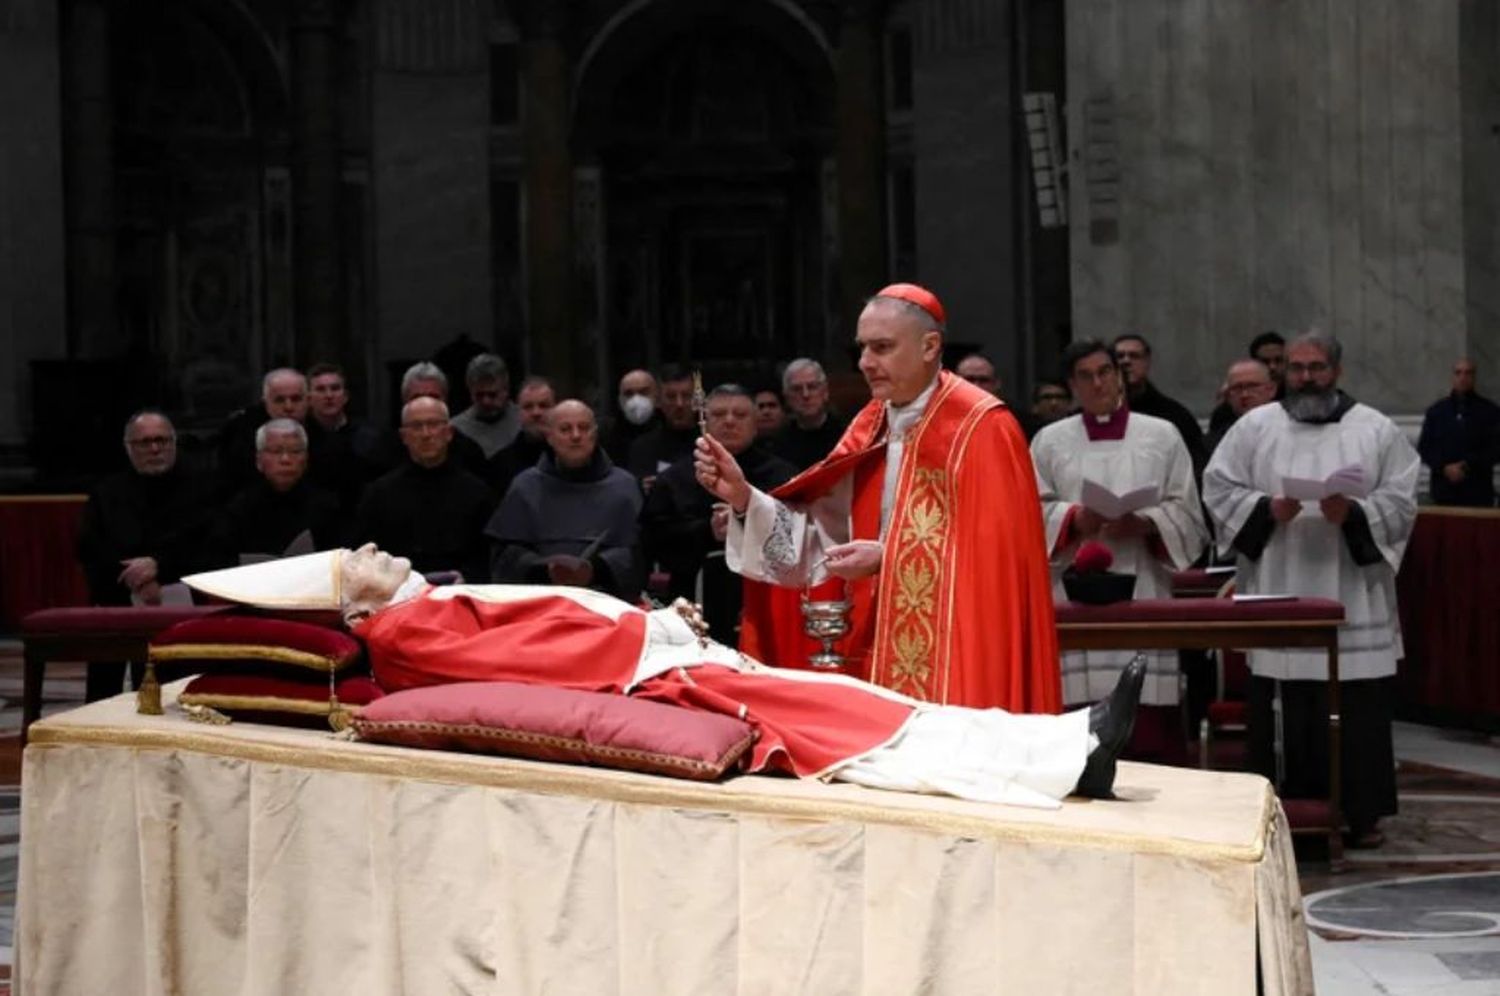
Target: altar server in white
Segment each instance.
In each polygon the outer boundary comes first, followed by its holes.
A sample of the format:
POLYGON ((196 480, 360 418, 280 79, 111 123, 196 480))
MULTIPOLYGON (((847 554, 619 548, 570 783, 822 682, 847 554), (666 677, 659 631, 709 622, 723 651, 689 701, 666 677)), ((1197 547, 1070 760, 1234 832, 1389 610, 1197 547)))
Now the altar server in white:
MULTIPOLYGON (((1377 819, 1397 811, 1392 741, 1392 678, 1402 650, 1394 579, 1415 521, 1419 456, 1392 420, 1338 390, 1342 348, 1333 337, 1309 332, 1294 340, 1287 350, 1285 399, 1247 412, 1225 436, 1204 474, 1204 497, 1224 549, 1236 551, 1240 593, 1282 593, 1338 599, 1345 606, 1346 622, 1340 632, 1343 803, 1354 846, 1378 846, 1377 819)), ((1272 702, 1280 687, 1286 752, 1284 797, 1321 796, 1327 791, 1327 713, 1326 662, 1322 651, 1251 651, 1251 759, 1266 775, 1274 774, 1272 702)))
MULTIPOLYGON (((1177 429, 1166 420, 1129 411, 1115 359, 1103 341, 1085 340, 1071 344, 1063 354, 1062 369, 1081 411, 1047 426, 1033 439, 1032 446, 1057 599, 1065 598, 1060 577, 1082 543, 1093 539, 1111 548, 1115 572, 1136 574, 1135 598, 1171 598, 1171 573, 1189 566, 1203 550, 1207 538, 1190 456, 1177 429), (1111 517, 1083 504, 1085 480, 1120 496, 1143 488, 1156 489, 1156 498, 1137 510, 1111 517)), ((1179 700, 1179 671, 1175 652, 1148 652, 1149 668, 1138 718, 1136 751, 1149 754, 1166 750, 1165 736, 1177 737, 1176 706, 1179 700)), ((1110 688, 1133 655, 1130 651, 1074 651, 1063 656, 1064 702, 1088 702, 1110 688)))

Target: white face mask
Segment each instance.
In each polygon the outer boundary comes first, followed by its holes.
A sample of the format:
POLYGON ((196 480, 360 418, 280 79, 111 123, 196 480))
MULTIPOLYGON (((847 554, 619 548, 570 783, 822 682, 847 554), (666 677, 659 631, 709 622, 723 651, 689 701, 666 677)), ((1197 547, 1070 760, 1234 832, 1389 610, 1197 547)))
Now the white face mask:
POLYGON ((630 395, 632 396, 618 398, 619 405, 627 421, 634 425, 641 425, 649 420, 654 410, 654 404, 651 398, 644 395, 630 395))

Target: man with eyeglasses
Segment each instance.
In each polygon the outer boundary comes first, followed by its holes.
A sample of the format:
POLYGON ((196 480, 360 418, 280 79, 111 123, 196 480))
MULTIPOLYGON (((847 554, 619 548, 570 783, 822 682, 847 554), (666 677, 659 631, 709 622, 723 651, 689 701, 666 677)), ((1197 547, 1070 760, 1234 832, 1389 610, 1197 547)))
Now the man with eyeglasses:
MULTIPOLYGON (((696 480, 694 459, 684 457, 661 474, 641 513, 642 532, 649 558, 659 563, 669 576, 668 594, 699 603, 713 637, 729 645, 737 644, 742 601, 742 580, 728 569, 723 552, 730 513, 728 504, 716 501, 696 480)), ((706 400, 706 431, 737 459, 750 485, 767 492, 788 481, 797 471, 758 441, 755 406, 749 390, 736 384, 721 384, 708 393, 706 400)))
POLYGON ((256 479, 255 434, 259 427, 271 419, 284 418, 302 423, 308 414, 309 390, 307 377, 299 370, 283 367, 268 371, 261 380, 261 404, 240 409, 231 415, 220 431, 218 442, 218 467, 222 496, 232 496, 256 479))
POLYGON ((1210 454, 1215 451, 1231 425, 1251 409, 1275 400, 1277 386, 1265 364, 1256 359, 1241 359, 1233 362, 1227 370, 1224 385, 1225 403, 1229 416, 1219 427, 1211 430, 1207 440, 1207 448, 1210 454))
MULTIPOLYGON (((1379 846, 1378 819, 1397 810, 1391 733, 1396 662, 1402 655, 1394 580, 1415 520, 1419 457, 1403 433, 1388 417, 1339 390, 1342 348, 1335 338, 1311 331, 1296 338, 1287 349, 1285 398, 1247 412, 1229 429, 1204 474, 1204 500, 1217 528, 1220 549, 1237 555, 1237 587, 1243 594, 1288 594, 1336 599, 1345 606, 1346 622, 1338 634, 1342 722, 1342 799, 1354 846, 1379 846), (1314 490, 1299 482, 1322 482, 1314 490)), ((1280 698, 1286 777, 1280 789, 1284 797, 1326 797, 1327 664, 1321 651, 1251 650, 1250 745, 1252 764, 1267 776, 1275 775, 1273 700, 1280 698)))
POLYGON ((825 371, 817 361, 805 357, 791 360, 783 375, 783 393, 791 416, 772 444, 775 454, 800 471, 825 458, 843 434, 847 424, 835 415, 830 408, 828 382, 825 371))
MULTIPOLYGON (((152 409, 134 413, 125 424, 124 445, 131 469, 103 479, 91 493, 82 517, 78 553, 94 605, 161 604, 163 586, 177 581, 182 575, 217 565, 212 552, 213 483, 178 466, 175 429, 166 415, 152 409)), ((87 671, 86 694, 89 702, 121 692, 124 664, 92 664, 87 671)), ((138 684, 142 664, 134 663, 132 678, 138 684)))
POLYGON ((418 571, 425 573, 459 571, 467 581, 476 582, 488 579, 488 562, 483 530, 496 504, 496 497, 483 480, 461 466, 449 453, 454 434, 446 403, 433 397, 418 396, 403 405, 399 433, 408 455, 407 461, 369 485, 359 505, 350 537, 355 545, 370 542, 411 560, 418 571))
POLYGON ((1180 402, 1164 394, 1150 380, 1152 348, 1142 334, 1131 332, 1116 337, 1111 346, 1126 392, 1126 401, 1131 411, 1167 420, 1178 429, 1192 461, 1195 478, 1200 479, 1206 456, 1203 433, 1192 413, 1180 402))
POLYGON ((273 419, 259 428, 256 434, 258 480, 232 497, 220 517, 218 547, 228 557, 246 561, 337 548, 343 544, 343 521, 337 496, 307 479, 309 449, 307 432, 302 424, 290 419, 273 419))
MULTIPOLYGON (((1111 550, 1115 572, 1136 575, 1135 598, 1171 598, 1173 572, 1190 566, 1206 546, 1207 535, 1188 451, 1175 427, 1164 419, 1140 413, 1124 403, 1120 372, 1110 349, 1097 339, 1072 343, 1063 353, 1062 370, 1082 410, 1041 430, 1031 445, 1053 573, 1055 598, 1066 598, 1060 578, 1084 542, 1099 542, 1111 550), (1156 499, 1135 511, 1108 518, 1096 502, 1085 503, 1088 481, 1120 496, 1144 488, 1155 488, 1156 499)), ((1175 651, 1147 652, 1147 673, 1131 753, 1142 758, 1169 758, 1180 748, 1179 667, 1175 651)), ((1107 693, 1135 654, 1127 651, 1090 651, 1067 652, 1062 663, 1064 704, 1085 703, 1107 693)))

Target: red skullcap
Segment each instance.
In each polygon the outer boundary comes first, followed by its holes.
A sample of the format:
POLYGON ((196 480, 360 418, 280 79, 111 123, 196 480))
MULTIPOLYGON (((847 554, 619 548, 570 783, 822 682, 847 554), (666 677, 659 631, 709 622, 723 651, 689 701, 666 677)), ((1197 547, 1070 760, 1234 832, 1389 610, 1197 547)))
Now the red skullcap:
POLYGON ((945 310, 936 295, 921 286, 909 283, 894 283, 877 292, 876 297, 895 298, 915 305, 928 314, 939 326, 947 324, 945 310))

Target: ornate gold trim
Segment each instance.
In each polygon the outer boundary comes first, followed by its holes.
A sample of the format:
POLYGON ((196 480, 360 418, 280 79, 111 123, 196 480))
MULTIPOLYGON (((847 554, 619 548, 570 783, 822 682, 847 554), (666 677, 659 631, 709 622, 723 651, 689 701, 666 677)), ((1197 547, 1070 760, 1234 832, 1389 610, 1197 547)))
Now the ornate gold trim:
POLYGON ((213 643, 209 644, 173 644, 149 647, 148 659, 155 661, 196 660, 259 660, 292 665, 324 673, 339 671, 353 663, 356 658, 340 661, 320 654, 274 645, 213 643))
MULTIPOLYGON (((607 771, 517 759, 472 756, 319 738, 314 746, 296 746, 234 736, 232 727, 178 731, 108 726, 77 726, 43 721, 30 728, 27 753, 75 746, 143 750, 184 750, 202 754, 316 770, 584 797, 606 801, 789 819, 867 823, 1002 842, 1063 846, 1189 859, 1254 864, 1263 860, 1277 805, 1268 783, 1264 784, 1255 838, 1244 844, 1215 843, 1058 826, 1041 822, 1005 822, 1006 807, 944 800, 969 810, 937 812, 890 804, 902 796, 848 786, 828 786, 845 798, 806 799, 735 792, 738 783, 698 783, 627 772, 607 771)), ((1074 802, 1067 805, 1099 805, 1093 802, 1074 802)))
POLYGON ((178 702, 185 705, 203 706, 215 709, 290 713, 313 716, 327 716, 344 708, 335 700, 305 700, 268 696, 184 692, 178 696, 178 702))

